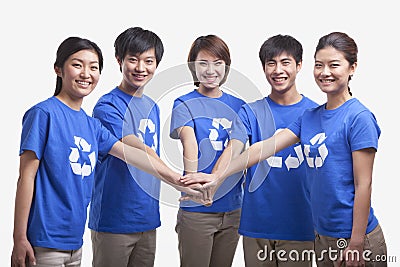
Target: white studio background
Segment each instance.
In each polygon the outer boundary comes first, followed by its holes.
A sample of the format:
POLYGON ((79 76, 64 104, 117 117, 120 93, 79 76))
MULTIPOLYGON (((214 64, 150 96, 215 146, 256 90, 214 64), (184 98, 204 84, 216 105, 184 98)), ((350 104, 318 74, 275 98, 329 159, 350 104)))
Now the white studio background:
MULTIPOLYGON (((119 84, 121 75, 114 57, 113 43, 117 35, 128 27, 139 26, 153 31, 159 35, 165 45, 165 53, 157 72, 185 63, 191 43, 200 35, 216 34, 226 41, 231 51, 232 67, 248 77, 265 96, 269 91, 258 57, 258 50, 265 39, 276 34, 289 34, 296 38, 304 45, 303 68, 297 79, 298 90, 321 104, 326 100, 316 85, 312 75, 314 50, 318 40, 321 36, 333 31, 344 31, 354 38, 359 47, 359 65, 351 84, 353 94, 375 113, 382 131, 379 150, 376 156, 373 181, 373 206, 385 234, 389 256, 394 256, 400 263, 400 231, 396 222, 400 195, 397 191, 400 185, 398 172, 394 167, 398 164, 396 139, 398 116, 399 89, 393 80, 397 75, 397 65, 400 60, 398 49, 398 26, 400 22, 395 1, 382 0, 378 2, 358 1, 253 1, 235 3, 231 1, 213 1, 205 0, 196 2, 182 1, 93 1, 16 1, 3 3, 0 13, 1 37, 0 45, 2 104, 0 108, 2 126, 1 135, 3 151, 1 155, 2 183, 0 190, 0 266, 9 266, 13 242, 12 238, 14 202, 19 163, 18 155, 22 116, 29 107, 51 96, 54 92, 56 77, 53 70, 56 50, 61 41, 72 35, 88 38, 97 43, 103 51, 105 62, 103 73, 95 91, 84 100, 83 107, 89 115, 95 103, 99 97, 119 84)), ((179 266, 176 234, 174 230, 177 208, 161 204, 162 225, 158 230, 158 238, 155 266, 179 266)), ((82 266, 91 266, 91 244, 89 232, 85 231, 82 266)), ((244 266, 241 242, 236 253, 233 266, 244 266)), ((161 106, 161 113, 170 113, 170 106, 161 106)), ((240 88, 240 95, 245 96, 245 88, 240 88)), ((395 262, 388 266, 397 266, 395 262)))

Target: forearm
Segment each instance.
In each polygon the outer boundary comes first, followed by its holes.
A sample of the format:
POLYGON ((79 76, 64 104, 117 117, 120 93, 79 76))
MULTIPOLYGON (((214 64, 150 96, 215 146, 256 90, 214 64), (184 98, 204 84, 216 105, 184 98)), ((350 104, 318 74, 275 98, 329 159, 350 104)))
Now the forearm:
POLYGON ((198 150, 197 143, 193 144, 186 144, 182 141, 183 149, 183 160, 184 170, 185 174, 189 173, 193 173, 197 172, 198 168, 198 150))
POLYGON ((371 192, 371 187, 370 183, 365 185, 360 185, 356 186, 355 191, 354 205, 353 212, 353 223, 352 228, 351 241, 358 243, 363 243, 366 232, 370 208, 371 192))
POLYGON ((351 242, 357 244, 363 244, 367 226, 370 209, 371 198, 372 184, 372 174, 375 151, 374 149, 365 149, 353 152, 352 156, 353 158, 353 167, 354 179, 355 193, 353 211, 353 222, 352 229, 351 242))
MULTIPOLYGON (((235 139, 230 141, 226 147, 214 166, 212 172, 213 173, 217 174, 217 176, 222 174, 229 169, 229 165, 230 165, 232 160, 235 159, 240 156, 240 155, 243 151, 245 144, 238 140, 235 139)), ((223 178, 226 175, 222 175, 223 178)), ((227 177, 230 175, 226 176, 227 177)))
POLYGON ((147 145, 142 142, 138 137, 132 134, 122 138, 121 140, 123 143, 128 145, 139 149, 144 151, 149 155, 153 157, 161 163, 162 164, 166 165, 165 164, 160 158, 158 154, 151 148, 147 145))
POLYGON ((32 202, 33 195, 34 189, 34 180, 30 179, 22 179, 20 177, 18 181, 15 202, 14 225, 14 230, 13 235, 14 241, 19 240, 23 240, 27 239, 27 227, 29 214, 32 202))
POLYGON ((216 179, 223 180, 237 172, 242 171, 273 155, 275 150, 274 139, 273 138, 255 143, 237 157, 230 161, 226 168, 221 168, 215 171, 216 179))
POLYGON ((117 157, 131 165, 156 177, 167 183, 171 184, 175 184, 179 183, 180 175, 172 170, 163 162, 158 158, 151 156, 144 151, 140 149, 124 144, 118 141, 113 147, 109 153, 114 156, 117 157))
POLYGON ((251 145, 248 149, 243 152, 236 158, 231 161, 226 169, 216 173, 216 179, 224 179, 229 176, 233 174, 246 169, 270 157, 285 148, 298 142, 299 139, 294 133, 287 129, 286 129, 267 139, 258 142, 251 145))

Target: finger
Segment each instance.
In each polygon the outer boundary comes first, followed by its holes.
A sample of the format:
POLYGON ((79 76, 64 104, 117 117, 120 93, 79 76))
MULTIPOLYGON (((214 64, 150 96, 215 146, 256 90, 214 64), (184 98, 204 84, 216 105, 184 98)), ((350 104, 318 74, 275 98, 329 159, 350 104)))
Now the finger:
POLYGON ((27 254, 29 259, 30 264, 34 266, 36 265, 36 258, 35 258, 33 249, 29 249, 27 254))

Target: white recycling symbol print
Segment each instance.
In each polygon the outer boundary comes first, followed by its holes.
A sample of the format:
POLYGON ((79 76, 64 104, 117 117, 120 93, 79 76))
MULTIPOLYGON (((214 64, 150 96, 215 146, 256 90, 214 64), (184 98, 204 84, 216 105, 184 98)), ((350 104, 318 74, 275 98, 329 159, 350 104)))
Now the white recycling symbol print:
POLYGON ((317 133, 310 141, 311 145, 314 146, 317 144, 319 145, 318 150, 319 156, 315 156, 315 158, 310 156, 311 146, 309 145, 304 145, 304 152, 308 166, 312 168, 318 168, 322 166, 325 160, 328 155, 328 150, 324 142, 327 137, 326 137, 325 133, 317 133))
POLYGON ((149 133, 153 134, 151 148, 155 151, 157 150, 158 142, 156 131, 156 127, 153 121, 149 119, 141 119, 139 125, 139 130, 138 137, 142 142, 146 144, 145 140, 146 136, 146 129, 148 129, 149 133))
POLYGON ((231 128, 232 124, 232 122, 225 118, 213 118, 212 125, 215 128, 210 129, 209 139, 212 145, 214 150, 218 151, 222 151, 226 146, 228 142, 228 138, 226 138, 225 142, 218 140, 219 134, 218 130, 219 130, 221 125, 223 130, 226 130, 231 128))
MULTIPOLYGON (((295 157, 290 154, 288 156, 285 160, 284 162, 288 170, 295 168, 297 168, 301 165, 304 160, 304 157, 302 151, 301 145, 298 145, 294 147, 295 152, 297 157, 295 157)), ((276 168, 282 168, 283 162, 283 161, 282 157, 274 156, 270 156, 272 157, 267 158, 267 163, 268 161, 269 166, 276 168)), ((281 131, 282 129, 277 129, 274 135, 281 131)))
POLYGON ((93 171, 96 164, 96 154, 95 152, 91 152, 91 145, 87 143, 87 142, 84 138, 76 136, 74 136, 74 142, 76 147, 71 147, 71 151, 69 157, 70 165, 74 174, 79 175, 83 178, 90 175, 93 171), (81 164, 80 160, 80 156, 81 152, 84 153, 88 153, 89 163, 89 165, 86 161, 81 164))

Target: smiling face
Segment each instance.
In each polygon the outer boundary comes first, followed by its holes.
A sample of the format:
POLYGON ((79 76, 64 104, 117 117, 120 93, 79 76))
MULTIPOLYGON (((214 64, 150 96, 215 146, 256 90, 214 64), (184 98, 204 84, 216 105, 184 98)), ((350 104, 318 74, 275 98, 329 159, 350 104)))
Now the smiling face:
POLYGON ((146 84, 153 76, 157 67, 155 52, 154 47, 140 54, 135 55, 127 54, 122 61, 117 58, 118 62, 120 65, 122 71, 123 77, 120 87, 120 89, 127 93, 132 95, 135 94, 138 89, 146 84))
POLYGON ((271 59, 266 61, 264 67, 264 72, 267 79, 270 85, 271 85, 272 93, 278 93, 282 94, 292 89, 296 90, 295 82, 297 73, 301 70, 301 61, 297 64, 293 57, 284 52, 281 54, 271 59))
POLYGON ((348 94, 348 85, 349 77, 354 74, 357 64, 350 65, 346 59, 343 53, 330 46, 319 50, 318 51, 315 56, 314 75, 315 80, 317 84, 321 90, 329 95, 333 95, 348 94))
POLYGON ((219 86, 225 75, 225 68, 226 66, 225 61, 203 51, 200 51, 197 56, 195 62, 195 70, 197 78, 200 83, 200 90, 206 89, 207 90, 219 89, 219 86))
POLYGON ((100 76, 99 61, 98 54, 92 50, 80 50, 69 57, 65 62, 62 68, 55 67, 55 71, 58 76, 62 78, 62 86, 61 91, 58 97, 67 103, 72 103, 74 102, 81 103, 83 98, 91 93, 97 85, 100 76))

